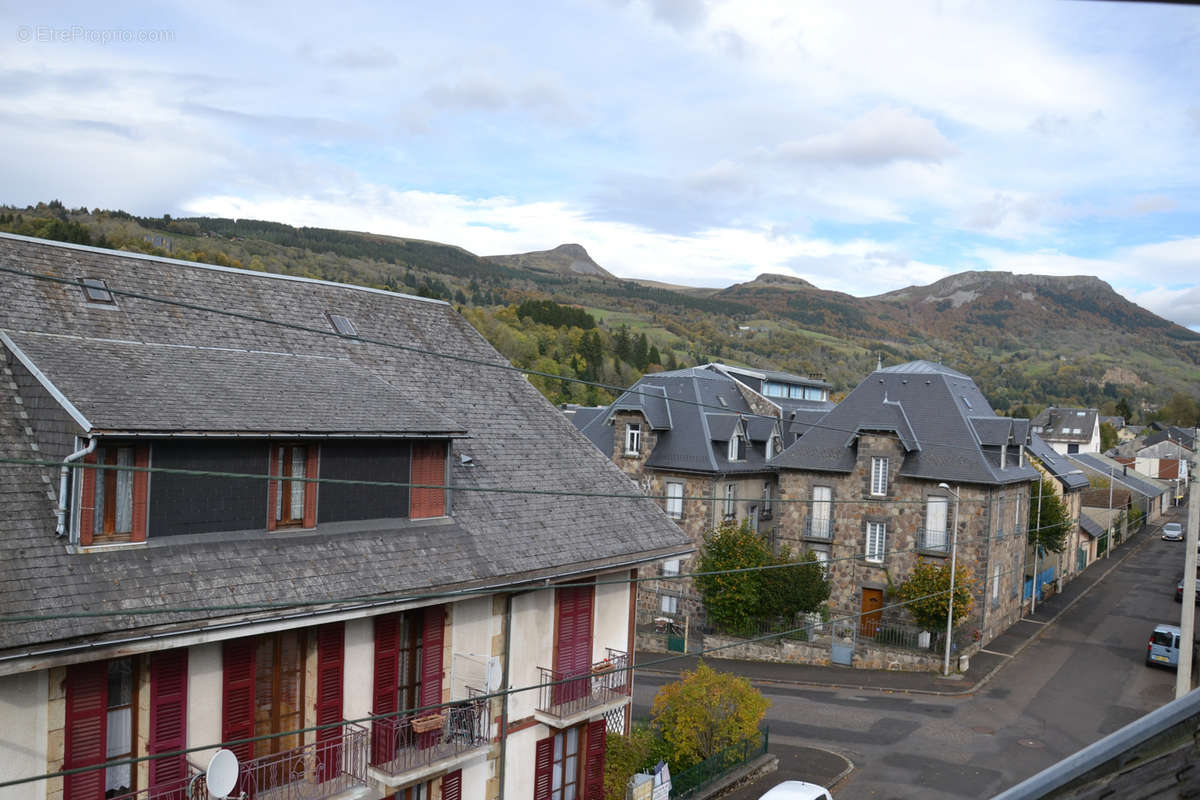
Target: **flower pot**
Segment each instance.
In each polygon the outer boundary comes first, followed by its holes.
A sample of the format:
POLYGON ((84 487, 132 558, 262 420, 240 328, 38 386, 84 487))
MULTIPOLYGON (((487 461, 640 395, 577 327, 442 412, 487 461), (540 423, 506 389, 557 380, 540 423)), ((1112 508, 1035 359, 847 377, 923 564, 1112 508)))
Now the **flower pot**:
POLYGON ((440 714, 432 714, 413 719, 412 724, 413 730, 418 733, 428 733, 436 730, 440 730, 444 721, 444 716, 440 714))

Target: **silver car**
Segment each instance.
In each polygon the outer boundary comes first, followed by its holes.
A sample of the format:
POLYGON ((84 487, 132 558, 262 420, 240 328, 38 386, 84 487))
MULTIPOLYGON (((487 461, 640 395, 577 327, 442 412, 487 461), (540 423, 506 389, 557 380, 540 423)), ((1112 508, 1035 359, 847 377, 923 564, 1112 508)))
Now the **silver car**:
POLYGON ((1184 538, 1181 524, 1177 522, 1169 522, 1164 525, 1162 531, 1162 539, 1170 541, 1180 541, 1184 538))

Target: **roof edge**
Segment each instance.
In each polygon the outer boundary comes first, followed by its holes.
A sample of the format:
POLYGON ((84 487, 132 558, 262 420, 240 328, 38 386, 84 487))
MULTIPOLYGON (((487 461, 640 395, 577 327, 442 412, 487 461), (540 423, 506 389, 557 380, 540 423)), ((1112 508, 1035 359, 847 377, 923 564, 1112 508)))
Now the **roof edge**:
POLYGON ((0 341, 22 364, 65 411, 87 432, 92 432, 94 427, 91 423, 58 388, 15 343, 4 330, 0 330, 0 341))

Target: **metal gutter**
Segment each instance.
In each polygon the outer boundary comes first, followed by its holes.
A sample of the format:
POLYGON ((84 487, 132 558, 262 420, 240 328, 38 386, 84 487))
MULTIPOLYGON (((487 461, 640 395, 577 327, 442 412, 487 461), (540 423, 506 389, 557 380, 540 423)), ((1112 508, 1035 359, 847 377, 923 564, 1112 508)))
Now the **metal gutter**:
POLYGON ((63 461, 60 473, 60 484, 58 502, 56 509, 56 523, 55 534, 60 538, 65 534, 65 522, 67 510, 67 486, 69 467, 71 463, 94 452, 98 442, 97 438, 89 436, 87 446, 77 450, 66 457, 63 461))

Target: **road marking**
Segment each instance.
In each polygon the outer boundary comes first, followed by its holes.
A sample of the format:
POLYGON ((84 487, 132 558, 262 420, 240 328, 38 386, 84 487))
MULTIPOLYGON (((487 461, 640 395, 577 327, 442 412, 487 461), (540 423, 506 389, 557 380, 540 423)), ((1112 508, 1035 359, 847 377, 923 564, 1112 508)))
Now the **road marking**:
POLYGON ((1005 658, 1013 658, 1012 654, 1003 653, 986 649, 982 649, 978 652, 986 653, 994 655, 1001 656, 1005 658))
POLYGON ((1019 621, 1024 622, 1029 622, 1034 624, 1043 625, 1047 625, 1054 621, 1053 619, 1046 621, 1041 621, 1030 618, 1023 618, 1019 621))

